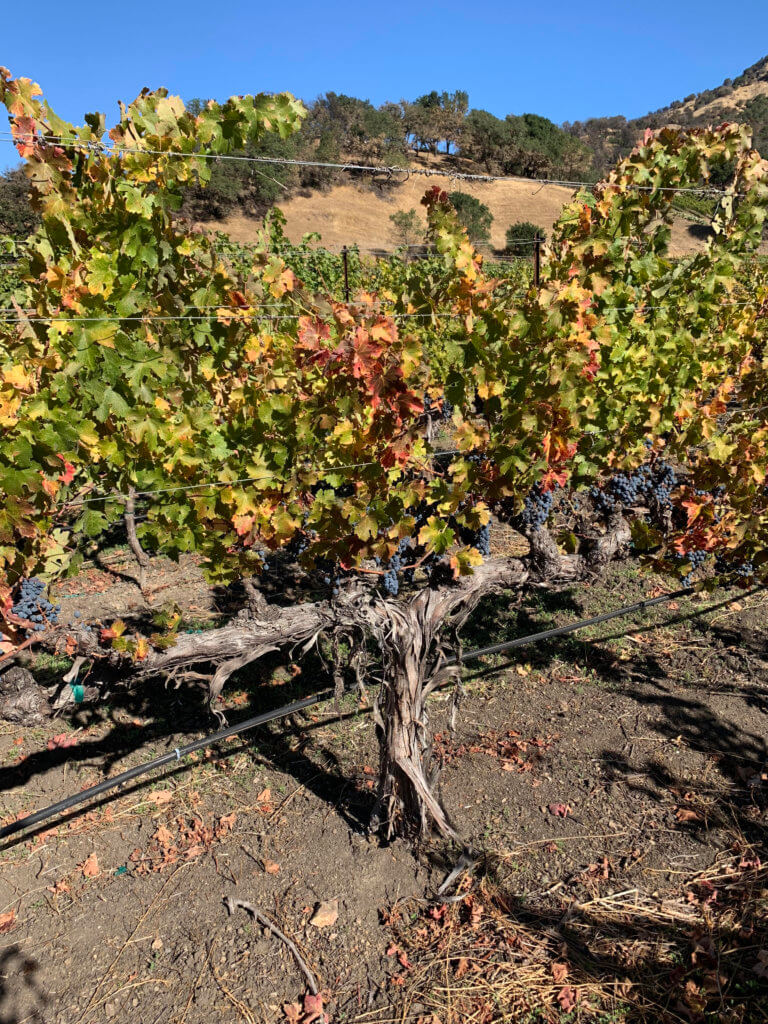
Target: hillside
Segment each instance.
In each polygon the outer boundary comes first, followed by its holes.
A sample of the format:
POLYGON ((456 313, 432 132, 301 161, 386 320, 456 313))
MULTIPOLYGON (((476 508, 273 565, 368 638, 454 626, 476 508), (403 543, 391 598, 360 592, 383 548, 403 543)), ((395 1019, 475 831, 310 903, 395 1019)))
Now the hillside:
POLYGON ((763 153, 768 153, 768 55, 747 69, 735 79, 727 78, 720 86, 687 96, 640 118, 629 120, 620 115, 609 117, 594 118, 564 126, 593 152, 595 170, 601 174, 619 158, 627 154, 645 129, 671 125, 690 127, 721 123, 725 121, 741 121, 749 123, 753 127, 755 147, 763 153))
MULTIPOLYGON (((326 190, 297 195, 277 203, 286 217, 286 233, 292 242, 299 242, 304 234, 315 231, 321 235, 322 243, 333 250, 345 245, 391 250, 399 243, 390 218, 397 211, 416 210, 421 223, 426 227, 426 217, 420 200, 435 181, 420 175, 411 177, 402 184, 379 189, 363 183, 347 182, 326 190)), ((494 182, 489 184, 442 181, 449 188, 459 188, 487 204, 494 217, 491 232, 491 245, 499 250, 505 246, 505 231, 513 222, 529 220, 548 232, 572 194, 571 190, 559 186, 548 187, 534 194, 538 187, 524 182, 494 182)), ((234 210, 221 221, 207 220, 197 222, 208 229, 224 231, 238 242, 254 241, 260 227, 260 221, 234 210)), ((412 166, 439 170, 452 168, 453 159, 447 156, 422 154, 414 157, 412 166)))
MULTIPOLYGON (((415 211, 423 224, 421 197, 432 182, 422 175, 398 183, 388 178, 378 183, 362 172, 337 170, 332 166, 345 163, 575 181, 595 181, 633 148, 646 129, 666 125, 695 126, 737 119, 752 124, 756 147, 768 154, 768 60, 766 56, 734 79, 632 120, 619 115, 559 126, 535 113, 509 114, 503 118, 470 106, 467 91, 431 92, 414 99, 374 105, 367 100, 329 92, 308 104, 308 115, 299 132, 285 140, 268 134, 250 145, 243 155, 288 162, 261 165, 235 162, 214 164, 208 188, 190 185, 184 193, 183 213, 194 222, 228 233, 239 242, 255 241, 265 212, 276 204, 286 215, 288 238, 297 243, 306 232, 318 232, 326 246, 358 245, 362 248, 391 249, 401 241, 390 220, 393 213, 415 211)), ((490 242, 493 249, 504 249, 506 230, 515 222, 528 221, 548 232, 572 193, 568 188, 516 181, 472 184, 440 178, 447 190, 463 190, 487 205, 493 217, 490 242)), ((24 236, 38 220, 27 202, 27 182, 19 169, 0 175, 0 232, 24 236)), ((675 255, 700 250, 704 244, 707 202, 682 196, 676 204, 680 216, 673 225, 671 251, 675 255)), ((192 99, 187 106, 191 114, 200 113, 205 101, 192 99)))
MULTIPOLYGON (((529 137, 522 142, 519 134, 510 142, 508 125, 512 123, 512 114, 504 122, 483 111, 470 111, 464 118, 463 127, 454 131, 455 152, 408 152, 410 166, 444 170, 464 170, 491 173, 514 173, 509 161, 521 162, 521 149, 526 151, 529 175, 553 176, 555 152, 565 175, 579 179, 598 178, 621 157, 628 154, 646 129, 665 125, 698 126, 730 120, 748 121, 754 129, 756 148, 768 154, 768 56, 732 80, 727 78, 719 87, 689 95, 641 118, 629 120, 622 116, 595 119, 561 127, 581 144, 581 151, 569 154, 572 164, 564 167, 563 148, 550 121, 531 126, 533 115, 525 115, 529 120, 529 137), (547 146, 540 147, 534 128, 541 132, 542 124, 547 135, 547 146), (542 148, 547 150, 551 165, 536 162, 542 148), (590 153, 591 173, 581 154, 590 153)), ((398 186, 377 189, 348 180, 323 189, 304 189, 276 199, 287 220, 287 234, 296 243, 305 232, 318 231, 329 248, 356 244, 365 248, 393 248, 398 240, 389 217, 395 212, 415 209, 423 222, 420 200, 430 181, 418 176, 398 186)), ((503 250, 507 227, 518 221, 529 221, 548 231, 573 193, 567 188, 512 181, 485 184, 447 183, 446 188, 460 188, 486 204, 492 213, 491 246, 503 250)), ((671 255, 679 255, 702 250, 705 240, 699 225, 682 211, 672 224, 671 255)), ((202 220, 209 227, 226 231, 237 241, 251 242, 258 232, 258 221, 233 208, 220 220, 202 220)))
MULTIPOLYGON (((320 234, 324 245, 336 251, 344 245, 391 250, 399 243, 389 216, 398 211, 416 210, 421 222, 427 225, 420 200, 434 180, 419 176, 384 191, 353 183, 338 185, 326 190, 291 197, 278 203, 286 218, 286 232, 291 242, 298 243, 304 234, 315 231, 320 234)), ((528 221, 540 226, 548 235, 564 204, 572 198, 572 190, 559 186, 541 186, 521 181, 486 183, 456 183, 456 187, 476 197, 488 206, 494 218, 491 230, 491 247, 504 249, 506 229, 515 222, 528 221)), ((226 232, 235 241, 246 243, 255 242, 261 226, 261 221, 236 209, 220 220, 200 220, 197 224, 210 230, 226 232)), ((680 217, 673 221, 670 248, 671 255, 681 255, 702 250, 704 246, 702 234, 695 224, 680 217)), ((449 168, 450 157, 416 157, 414 165, 427 165, 434 169, 449 168)))

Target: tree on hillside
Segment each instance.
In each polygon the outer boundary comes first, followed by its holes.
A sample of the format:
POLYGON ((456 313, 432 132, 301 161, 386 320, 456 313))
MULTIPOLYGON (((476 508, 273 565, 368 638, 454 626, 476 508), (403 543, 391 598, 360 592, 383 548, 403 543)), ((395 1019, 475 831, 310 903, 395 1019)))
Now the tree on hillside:
POLYGON ((462 155, 481 164, 488 173, 518 175, 525 177, 563 175, 573 176, 585 173, 592 161, 591 153, 579 140, 547 119, 531 114, 519 116, 508 115, 503 121, 486 111, 474 110, 467 117, 463 132, 461 149, 462 155))
POLYGON ((471 242, 475 243, 489 241, 493 216, 488 206, 470 194, 460 191, 455 191, 450 193, 448 197, 456 212, 459 222, 466 231, 471 242))
POLYGON ((436 154, 442 142, 446 152, 450 154, 452 145, 459 146, 468 107, 468 93, 461 90, 440 93, 433 91, 418 98, 414 102, 404 104, 404 126, 408 137, 412 139, 416 147, 436 154))
POLYGON ((377 109, 369 101, 331 92, 320 97, 309 106, 308 115, 300 132, 300 138, 319 139, 326 133, 335 138, 339 152, 346 158, 352 157, 362 162, 399 163, 404 156, 405 144, 403 127, 394 105, 386 104, 377 109))

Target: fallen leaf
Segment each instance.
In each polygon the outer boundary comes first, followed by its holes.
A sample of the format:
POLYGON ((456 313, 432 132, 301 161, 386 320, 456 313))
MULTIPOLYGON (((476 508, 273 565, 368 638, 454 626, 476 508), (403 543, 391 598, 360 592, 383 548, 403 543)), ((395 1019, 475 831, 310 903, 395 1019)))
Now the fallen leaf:
POLYGON ((454 973, 455 979, 461 979, 466 972, 468 968, 468 958, 463 956, 464 957, 460 957, 454 973))
POLYGON ((547 806, 549 811, 549 812, 555 816, 564 818, 567 817, 570 812, 570 806, 562 803, 554 803, 547 806))
POLYGON ((680 822, 699 822, 704 820, 703 815, 696 811, 688 808, 679 807, 675 813, 675 818, 680 822))
POLYGON ((237 815, 236 812, 231 812, 230 814, 222 816, 219 820, 218 824, 215 829, 215 837, 218 839, 222 839, 228 835, 232 830, 237 819, 237 815))
POLYGON ((552 976, 556 984, 561 985, 564 983, 568 975, 568 965, 563 963, 556 962, 551 965, 552 976))
POLYGON ((268 803, 271 801, 271 790, 268 786, 260 792, 256 797, 257 804, 268 803))
POLYGON ((282 1009, 289 1024, 299 1024, 302 1016, 302 1007, 297 1003, 283 1004, 282 1009))
POLYGON ((561 1007, 564 1012, 568 1012, 573 1009, 578 1001, 578 993, 573 987, 566 985, 561 989, 556 998, 561 1007))
POLYGON ((264 871, 270 874, 275 874, 279 873, 280 869, 280 865, 277 863, 266 858, 264 861, 264 871))
POLYGON ((147 799, 158 807, 162 806, 168 803, 172 800, 174 793, 172 790, 160 790, 149 793, 147 799))
POLYGON ((303 1002, 304 1018, 301 1024, 312 1024, 323 1017, 323 999, 321 994, 314 995, 308 992, 304 997, 303 1002))
POLYGON ((174 836, 165 825, 160 825, 152 837, 161 847, 167 848, 173 845, 174 841, 174 836))
POLYGON ((97 877, 100 873, 97 856, 95 853, 91 853, 81 865, 78 865, 83 875, 87 878, 97 877))
POLYGON ((14 926, 15 922, 16 910, 13 909, 0 915, 0 933, 5 933, 10 931, 14 926))
POLYGON ((332 926, 338 920, 338 899, 335 899, 327 901, 323 901, 318 904, 312 917, 309 922, 315 927, 322 928, 332 926))
POLYGON ((75 736, 70 736, 65 733, 62 733, 50 738, 47 743, 47 749, 50 751, 58 748, 62 749, 71 747, 77 744, 77 740, 75 736))
POLYGON ((481 903, 477 903, 471 906, 469 923, 471 928, 477 928, 481 922, 484 912, 484 905, 481 903))
POLYGON ((71 890, 69 883, 65 879, 61 879, 52 886, 47 886, 47 891, 51 892, 53 895, 57 895, 70 892, 71 890))

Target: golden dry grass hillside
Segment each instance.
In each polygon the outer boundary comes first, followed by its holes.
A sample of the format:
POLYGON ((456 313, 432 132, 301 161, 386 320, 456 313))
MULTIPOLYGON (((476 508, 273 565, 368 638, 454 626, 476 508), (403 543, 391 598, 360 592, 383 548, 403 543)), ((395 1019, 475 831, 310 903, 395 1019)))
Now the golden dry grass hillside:
MULTIPOLYGON (((319 232, 323 244, 332 249, 355 245, 362 248, 393 249, 399 242, 390 218, 394 212, 415 209, 424 225, 426 221, 421 200, 428 188, 437 183, 449 190, 459 189, 476 197, 488 206, 494 218, 491 230, 491 245, 497 249, 504 249, 506 229, 515 222, 528 221, 540 226, 549 234, 563 207, 573 196, 573 190, 562 186, 523 181, 470 182, 417 175, 396 186, 388 185, 381 188, 355 183, 340 184, 326 191, 291 197, 278 204, 286 218, 286 233, 292 242, 298 243, 306 232, 319 232)), ((255 242, 262 222, 237 210, 220 221, 201 222, 200 226, 226 233, 235 241, 243 243, 255 242)), ((704 240, 696 225, 678 216, 673 222, 670 249, 672 256, 703 250, 704 240)), ((414 167, 442 169, 439 158, 428 163, 421 157, 414 167)))

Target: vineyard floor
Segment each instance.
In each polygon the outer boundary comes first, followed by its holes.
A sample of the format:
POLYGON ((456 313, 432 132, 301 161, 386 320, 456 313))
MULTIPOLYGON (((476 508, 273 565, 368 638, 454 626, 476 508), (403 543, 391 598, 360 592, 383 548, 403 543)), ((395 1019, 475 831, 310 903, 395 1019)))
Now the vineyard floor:
MULTIPOLYGON (((466 696, 453 740, 446 729, 447 694, 436 694, 431 724, 444 765, 440 790, 451 817, 480 857, 475 873, 457 881, 463 900, 427 902, 459 854, 438 842, 416 854, 403 842, 383 846, 367 839, 362 826, 371 807, 377 757, 370 714, 352 696, 208 750, 160 777, 145 777, 118 795, 0 850, 0 1020, 5 1024, 303 1022, 316 1020, 301 1005, 305 983, 288 949, 241 911, 229 918, 221 898, 231 895, 254 904, 292 938, 318 978, 330 1022, 452 1024, 467 1021, 768 1021, 768 672, 767 593, 738 597, 732 592, 690 598, 651 612, 466 666, 466 696)), ((213 730, 200 689, 171 690, 152 679, 138 692, 112 695, 108 703, 34 728, 0 724, 0 819, 28 812, 213 730)), ((480 605, 464 634, 467 649, 574 620, 662 591, 660 581, 623 565, 592 587, 528 597, 518 609, 505 595, 480 605)), ((294 666, 275 660, 233 679, 221 704, 232 722, 329 684, 319 660, 294 666)), ((106 567, 88 569, 60 588, 63 606, 106 618, 141 614, 142 599, 118 553, 106 567)), ((188 628, 205 628, 223 610, 221 597, 207 591, 192 560, 175 569, 158 560, 148 578, 158 604, 173 598, 183 607, 188 628)), ((43 681, 64 668, 46 656, 30 664, 43 681)))

